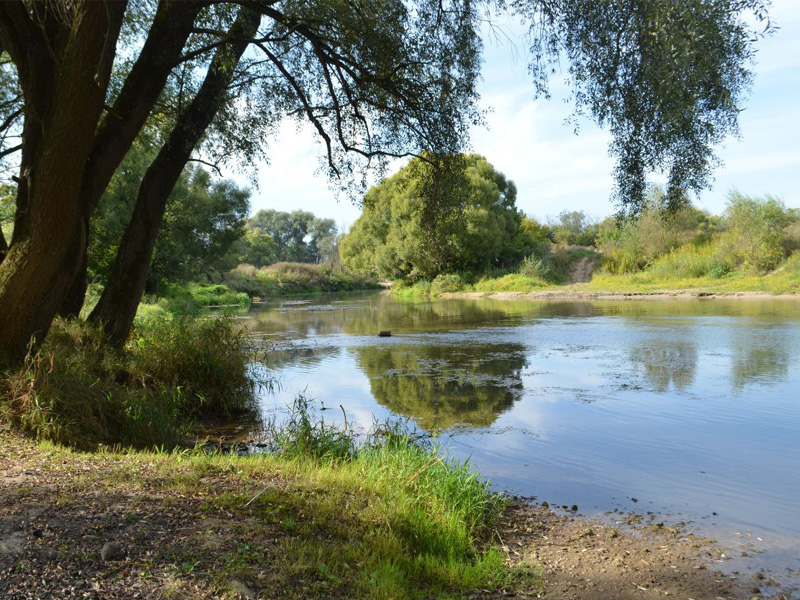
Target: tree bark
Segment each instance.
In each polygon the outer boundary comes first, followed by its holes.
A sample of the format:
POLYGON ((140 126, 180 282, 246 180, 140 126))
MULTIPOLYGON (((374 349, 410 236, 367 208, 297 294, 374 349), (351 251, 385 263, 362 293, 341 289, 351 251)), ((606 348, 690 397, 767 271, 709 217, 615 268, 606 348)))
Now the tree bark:
POLYGON ((17 68, 25 99, 25 121, 14 233, 5 258, 0 265, 0 362, 14 362, 23 359, 31 341, 40 342, 45 336, 73 278, 80 243, 85 243, 80 196, 81 179, 102 108, 117 39, 126 6, 126 2, 97 2, 78 0, 68 12, 58 10, 61 21, 50 18, 44 23, 34 22, 22 1, 3 2, 0 11, 0 34, 17 68), (108 44, 113 51, 103 53, 108 44))
MULTIPOLYGON (((201 9, 209 3, 205 0, 162 0, 158 7, 146 41, 114 104, 104 117, 97 132, 85 169, 81 186, 81 197, 84 204, 84 229, 88 232, 90 219, 96 208, 115 171, 138 135, 165 85, 170 72, 180 61, 182 51, 201 9)), ((83 305, 87 286, 87 244, 81 244, 78 270, 58 313, 66 317, 77 317, 83 305)))
POLYGON ((231 41, 223 45, 216 51, 203 84, 188 107, 180 116, 167 141, 145 174, 140 186, 132 218, 124 235, 107 285, 89 320, 101 325, 111 345, 120 346, 127 340, 145 285, 154 247, 166 205, 167 199, 196 146, 225 100, 237 64, 250 41, 257 32, 261 16, 248 9, 242 7, 229 33, 231 41))

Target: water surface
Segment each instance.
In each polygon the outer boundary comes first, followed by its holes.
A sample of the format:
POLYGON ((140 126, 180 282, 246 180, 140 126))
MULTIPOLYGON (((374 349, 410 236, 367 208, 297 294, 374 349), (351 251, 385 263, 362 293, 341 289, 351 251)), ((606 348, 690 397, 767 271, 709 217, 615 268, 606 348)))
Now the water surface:
POLYGON ((577 504, 582 514, 596 516, 615 509, 653 515, 658 520, 684 521, 722 541, 734 558, 727 570, 768 567, 790 586, 796 585, 800 558, 800 300, 740 300, 550 301, 470 299, 405 301, 373 294, 268 304, 254 309, 248 317, 252 331, 272 343, 269 366, 281 383, 279 391, 261 397, 264 413, 281 415, 299 392, 323 404, 325 420, 343 422, 342 408, 350 424, 367 428, 376 420, 402 416, 425 430, 441 431, 451 456, 467 459, 497 487, 559 506, 577 504), (378 331, 392 331, 392 338, 377 338, 378 331))

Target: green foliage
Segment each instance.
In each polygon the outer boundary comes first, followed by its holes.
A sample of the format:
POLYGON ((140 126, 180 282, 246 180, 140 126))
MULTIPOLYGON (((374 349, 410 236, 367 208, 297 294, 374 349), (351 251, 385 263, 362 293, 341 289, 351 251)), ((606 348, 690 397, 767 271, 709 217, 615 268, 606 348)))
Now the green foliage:
POLYGON ((116 351, 103 345, 100 332, 79 321, 56 322, 45 343, 36 353, 28 355, 22 369, 0 372, 0 412, 5 419, 38 437, 84 448, 105 444, 119 444, 139 446, 174 445, 193 419, 235 414, 251 410, 254 383, 249 367, 252 355, 243 332, 225 319, 174 319, 162 311, 155 310, 138 320, 131 340, 123 351, 116 351))
POLYGON ((489 277, 483 278, 475 283, 472 288, 476 292, 528 292, 549 285, 548 282, 537 277, 533 277, 520 274, 511 273, 496 277, 489 277))
POLYGON ((247 308, 250 304, 250 297, 244 293, 231 291, 227 286, 219 284, 204 285, 200 284, 191 284, 187 286, 182 286, 175 284, 167 284, 161 290, 162 294, 168 301, 169 310, 176 314, 196 314, 201 307, 237 306, 247 308))
POLYGON ((552 267, 547 260, 542 258, 532 255, 524 258, 517 270, 519 274, 532 279, 537 279, 545 281, 552 281, 555 276, 552 267))
POLYGON ((715 161, 713 148, 737 129, 737 116, 752 79, 750 68, 757 36, 770 30, 766 0, 745 0, 739 3, 728 0, 688 0, 680 3, 649 0, 634 2, 598 2, 594 0, 577 0, 554 5, 535 1, 514 2, 511 6, 527 17, 530 26, 532 61, 531 70, 540 93, 546 93, 546 82, 560 60, 567 56, 577 115, 588 111, 598 123, 609 128, 613 139, 609 150, 616 159, 617 199, 634 216, 644 206, 647 173, 658 170, 668 171, 667 201, 673 210, 686 203, 686 190, 700 190, 706 185, 715 161))
POLYGON ((800 224, 800 218, 786 207, 782 201, 770 196, 759 198, 748 197, 733 191, 728 198, 728 203, 724 217, 727 230, 721 242, 725 252, 731 255, 742 267, 760 272, 765 272, 776 268, 783 260, 791 249, 791 243, 787 230, 790 226, 800 224))
POLYGON ((651 187, 646 205, 638 218, 620 221, 612 218, 604 221, 600 224, 596 247, 604 254, 604 265, 607 270, 616 274, 639 271, 653 264, 657 259, 686 244, 700 245, 708 242, 719 229, 719 220, 690 206, 684 206, 672 211, 667 205, 664 192, 659 188, 651 187))
POLYGON ((429 188, 434 187, 433 167, 421 159, 414 159, 396 174, 370 189, 364 200, 363 212, 341 243, 341 257, 343 266, 353 271, 391 278, 432 279, 442 273, 465 272, 480 272, 490 267, 510 264, 520 259, 525 245, 519 238, 521 217, 515 207, 516 187, 479 155, 464 156, 465 169, 461 172, 452 174, 453 181, 438 196, 432 196, 429 188), (432 212, 439 216, 431 219, 432 212))
POLYGON ((254 356, 245 331, 235 325, 233 321, 222 317, 194 319, 184 317, 153 320, 143 327, 135 326, 126 349, 130 354, 132 372, 146 382, 150 380, 169 387, 181 389, 186 401, 180 406, 184 415, 193 418, 205 418, 213 416, 228 416, 247 411, 256 383, 249 366, 254 356))
MULTIPOLYGON (((244 220, 249 209, 249 191, 237 187, 228 180, 212 181, 210 174, 201 168, 190 165, 184 171, 169 198, 166 211, 154 252, 148 277, 148 288, 153 290, 162 282, 184 282, 196 280, 231 268, 237 264, 237 257, 232 253, 233 245, 243 234, 244 220)), ((102 198, 92 221, 89 251, 89 270, 92 279, 104 281, 110 272, 122 236, 130 219, 142 178, 154 155, 145 142, 136 143, 123 161, 102 198)))
POLYGON ((259 268, 270 265, 278 261, 277 245, 271 235, 260 232, 246 227, 244 234, 235 244, 233 250, 237 258, 237 264, 249 264, 259 268))
POLYGON ((345 291, 371 289, 379 289, 380 285, 373 278, 334 271, 326 266, 307 263, 277 263, 260 269, 250 265, 242 264, 226 274, 226 284, 232 290, 254 297, 269 298, 295 294, 345 291))
POLYGON ((337 235, 335 220, 318 218, 308 211, 294 211, 290 213, 272 210, 261 210, 247 221, 246 227, 250 236, 245 237, 239 262, 251 264, 257 267, 266 266, 275 262, 320 263, 333 263, 338 250, 336 241, 337 235), (273 257, 267 256, 259 260, 257 248, 249 247, 253 242, 260 243, 265 254, 271 251, 275 255, 273 260, 265 261, 273 257), (270 237, 271 244, 263 238, 257 238, 253 234, 270 237))
POLYGON ((594 246, 596 237, 598 232, 598 225, 590 220, 583 211, 562 211, 558 216, 557 221, 549 226, 549 232, 552 240, 558 244, 567 245, 594 246))
POLYGON ((465 283, 459 274, 440 274, 431 282, 430 289, 430 293, 436 295, 444 293, 461 291, 465 283))

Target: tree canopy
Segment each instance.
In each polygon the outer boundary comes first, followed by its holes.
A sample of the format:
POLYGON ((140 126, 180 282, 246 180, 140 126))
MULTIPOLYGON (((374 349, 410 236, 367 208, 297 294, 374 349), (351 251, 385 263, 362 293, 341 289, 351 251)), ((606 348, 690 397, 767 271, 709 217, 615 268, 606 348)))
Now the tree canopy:
MULTIPOLYGON (((336 249, 337 228, 334 219, 319 218, 307 211, 300 210, 289 212, 270 210, 261 210, 247 221, 246 228, 250 233, 245 241, 257 244, 253 248, 255 252, 265 252, 263 245, 266 241, 253 235, 269 236, 274 247, 274 258, 271 262, 306 262, 315 263, 330 262, 336 249)), ((263 264, 258 264, 252 260, 248 260, 249 249, 244 248, 243 262, 259 266, 272 263, 263 263, 264 257, 252 256, 263 264)))
POLYGON ((478 154, 464 157, 465 168, 460 178, 447 189, 452 203, 459 207, 458 217, 445 223, 428 221, 424 192, 425 175, 433 168, 421 159, 415 159, 396 174, 370 189, 363 201, 363 213, 340 243, 342 265, 358 272, 375 274, 382 277, 432 278, 441 273, 464 271, 476 271, 517 261, 525 250, 520 234, 521 217, 516 208, 516 187, 478 154))

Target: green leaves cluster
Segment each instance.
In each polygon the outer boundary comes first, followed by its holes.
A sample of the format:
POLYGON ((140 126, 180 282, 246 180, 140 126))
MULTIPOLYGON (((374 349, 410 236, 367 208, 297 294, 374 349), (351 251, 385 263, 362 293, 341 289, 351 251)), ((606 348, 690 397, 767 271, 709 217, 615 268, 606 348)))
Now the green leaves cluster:
POLYGON ((568 60, 568 71, 577 114, 587 112, 601 125, 609 129, 613 137, 609 152, 616 158, 617 199, 625 211, 635 215, 642 209, 646 192, 646 174, 659 170, 668 174, 667 198, 672 209, 686 203, 686 190, 699 190, 707 185, 716 161, 713 147, 729 135, 737 135, 737 117, 752 80, 751 68, 755 40, 772 30, 767 14, 768 0, 616 0, 612 1, 576 0, 549 2, 520 0, 510 3, 530 24, 532 62, 531 69, 539 93, 547 94, 547 78, 564 55, 568 60))
MULTIPOLYGON (((250 190, 239 188, 229 180, 213 180, 210 174, 201 167, 190 164, 184 171, 170 196, 152 259, 148 282, 149 289, 154 290, 161 281, 179 282, 198 281, 236 266, 237 260, 233 245, 243 235, 245 220, 249 211, 250 190)), ((111 270, 120 241, 131 215, 142 178, 152 159, 152 153, 145 145, 137 144, 127 155, 101 200, 92 222, 88 256, 90 276, 96 281, 104 282, 111 270)))
POLYGON ((261 210, 247 221, 245 237, 239 245, 239 262, 250 264, 256 267, 266 266, 277 262, 334 263, 338 254, 336 222, 332 219, 317 218, 312 212, 298 210, 289 212, 270 210, 261 210))
POLYGON ((464 170, 450 173, 449 185, 443 186, 440 195, 431 199, 432 165, 422 159, 414 159, 396 174, 370 189, 364 199, 362 215, 341 242, 341 258, 343 266, 360 273, 369 273, 388 278, 433 279, 440 273, 457 272, 477 272, 518 261, 525 252, 527 243, 519 230, 522 219, 515 206, 516 187, 480 155, 463 156, 464 170))

